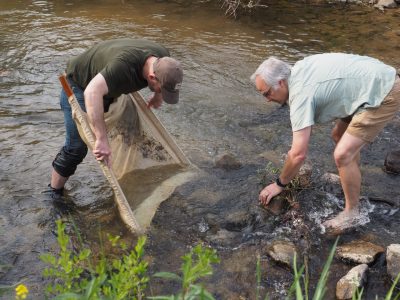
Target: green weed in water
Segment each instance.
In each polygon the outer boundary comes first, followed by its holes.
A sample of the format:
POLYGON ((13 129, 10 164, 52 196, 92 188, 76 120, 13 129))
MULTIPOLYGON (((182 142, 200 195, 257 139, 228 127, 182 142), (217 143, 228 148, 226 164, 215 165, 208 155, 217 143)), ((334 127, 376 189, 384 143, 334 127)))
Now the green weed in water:
POLYGON ((167 296, 161 296, 151 297, 148 299, 165 300, 193 300, 197 299, 204 300, 211 300, 215 298, 210 293, 206 291, 202 285, 197 282, 204 277, 211 276, 213 272, 212 267, 212 263, 218 263, 219 261, 215 250, 209 248, 205 248, 200 245, 197 245, 187 254, 183 256, 183 263, 181 268, 182 272, 181 276, 174 273, 166 272, 159 272, 153 276, 173 280, 181 283, 181 290, 177 295, 167 296))
POLYGON ((98 299, 110 299, 114 300, 123 299, 131 299, 138 300, 142 299, 149 278, 145 275, 147 271, 147 262, 142 261, 144 251, 145 237, 140 237, 134 249, 128 252, 125 244, 120 242, 118 237, 108 237, 113 246, 125 251, 121 258, 109 259, 102 255, 98 263, 93 267, 91 261, 91 251, 88 249, 84 249, 75 255, 69 248, 70 238, 65 232, 65 225, 61 221, 57 221, 57 240, 60 247, 60 253, 57 255, 46 254, 41 256, 42 260, 51 265, 43 271, 43 276, 55 279, 54 284, 49 284, 46 291, 47 295, 57 300, 66 299, 83 299, 87 300, 98 299))
MULTIPOLYGON (((120 241, 120 237, 109 236, 109 241, 113 247, 120 249, 125 253, 119 258, 110 259, 103 254, 94 267, 90 258, 92 252, 88 249, 84 249, 75 255, 69 248, 70 238, 65 232, 65 226, 61 221, 57 221, 57 239, 61 252, 57 255, 46 254, 41 256, 42 260, 51 266, 44 271, 44 276, 54 279, 54 283, 48 286, 46 292, 48 297, 58 300, 100 300, 129 299, 138 300, 145 299, 144 291, 150 278, 146 276, 147 268, 147 263, 142 260, 144 253, 145 237, 140 238, 132 251, 128 252, 126 244, 120 241)), ((181 275, 168 272, 159 272, 153 276, 176 281, 181 283, 181 289, 177 295, 165 296, 154 296, 146 299, 165 300, 211 300, 215 298, 201 285, 200 280, 213 274, 212 264, 220 262, 215 250, 198 245, 182 258, 181 275)), ((308 274, 303 275, 305 269, 303 265, 298 270, 295 255, 293 264, 294 274, 294 280, 288 292, 287 299, 294 299, 293 294, 296 300, 309 300, 308 274)), ((324 299, 329 271, 334 255, 338 241, 336 239, 325 264, 312 299, 317 300, 324 299)), ((258 254, 256 268, 256 300, 260 300, 261 275, 260 258, 258 254)), ((400 279, 400 273, 394 281, 384 300, 400 300, 400 293, 394 294, 395 288, 400 279)), ((26 299, 28 287, 26 291, 21 289, 16 290, 16 299, 26 299)), ((361 300, 363 289, 354 291, 352 300, 361 300)), ((267 294, 265 300, 269 299, 267 294)))

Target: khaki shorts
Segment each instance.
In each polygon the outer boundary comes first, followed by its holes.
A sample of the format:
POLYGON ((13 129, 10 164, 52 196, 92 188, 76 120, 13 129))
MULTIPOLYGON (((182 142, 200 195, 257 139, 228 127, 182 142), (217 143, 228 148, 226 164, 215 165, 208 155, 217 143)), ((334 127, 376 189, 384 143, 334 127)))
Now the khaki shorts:
POLYGON ((372 142, 374 139, 384 127, 396 114, 400 109, 400 79, 398 75, 396 75, 396 79, 393 87, 389 93, 384 99, 380 106, 376 108, 369 108, 355 114, 351 119, 347 118, 341 119, 345 122, 351 122, 347 128, 346 132, 367 142, 372 142))

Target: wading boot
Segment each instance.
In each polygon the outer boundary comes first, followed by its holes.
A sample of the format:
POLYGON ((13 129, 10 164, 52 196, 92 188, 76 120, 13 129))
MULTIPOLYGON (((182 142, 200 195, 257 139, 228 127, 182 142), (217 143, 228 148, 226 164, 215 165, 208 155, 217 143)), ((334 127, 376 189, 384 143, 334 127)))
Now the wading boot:
POLYGON ((64 197, 64 188, 57 189, 53 188, 49 183, 47 190, 46 190, 42 193, 48 195, 55 209, 61 214, 68 214, 76 208, 75 204, 71 201, 67 201, 67 197, 64 197))
POLYGON ((55 201, 63 201, 63 194, 64 188, 56 189, 50 186, 52 185, 48 184, 48 189, 42 193, 48 195, 49 195, 50 198, 55 201))

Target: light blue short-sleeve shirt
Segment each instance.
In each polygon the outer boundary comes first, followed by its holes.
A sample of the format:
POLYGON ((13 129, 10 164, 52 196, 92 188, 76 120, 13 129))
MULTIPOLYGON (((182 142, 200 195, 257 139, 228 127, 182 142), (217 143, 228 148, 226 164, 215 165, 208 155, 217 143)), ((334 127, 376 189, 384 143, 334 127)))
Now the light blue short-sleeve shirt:
POLYGON ((317 123, 322 123, 352 115, 363 109, 374 107, 378 107, 394 85, 396 70, 376 59, 370 57, 339 53, 327 53, 310 56, 296 63, 291 70, 291 74, 288 80, 290 116, 293 131, 297 131, 317 123))

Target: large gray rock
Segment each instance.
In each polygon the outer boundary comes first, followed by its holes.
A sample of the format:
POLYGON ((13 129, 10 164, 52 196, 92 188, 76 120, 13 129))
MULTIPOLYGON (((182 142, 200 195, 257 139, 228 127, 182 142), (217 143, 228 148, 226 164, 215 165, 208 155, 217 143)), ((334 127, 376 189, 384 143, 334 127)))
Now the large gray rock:
POLYGON ((395 279, 400 272, 400 244, 392 244, 387 247, 386 257, 387 263, 387 270, 388 274, 393 278, 391 279, 395 279))
POLYGON ((337 247, 336 256, 342 259, 361 264, 366 264, 370 263, 374 261, 377 254, 384 252, 384 248, 380 246, 374 244, 370 242, 360 240, 358 241, 353 241, 347 244, 342 245, 337 247))
POLYGON ((362 264, 353 268, 343 277, 339 280, 336 286, 336 295, 337 299, 351 299, 353 294, 357 288, 361 287, 365 283, 367 278, 366 274, 368 269, 368 264, 362 264))
POLYGON ((400 150, 396 150, 388 153, 385 159, 384 166, 384 170, 388 173, 400 174, 400 150))

